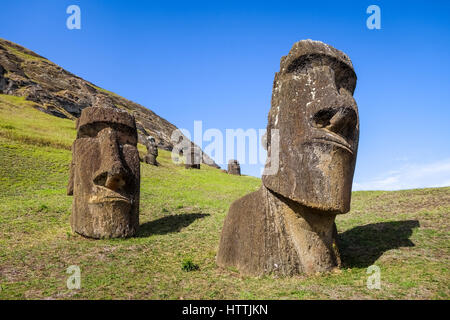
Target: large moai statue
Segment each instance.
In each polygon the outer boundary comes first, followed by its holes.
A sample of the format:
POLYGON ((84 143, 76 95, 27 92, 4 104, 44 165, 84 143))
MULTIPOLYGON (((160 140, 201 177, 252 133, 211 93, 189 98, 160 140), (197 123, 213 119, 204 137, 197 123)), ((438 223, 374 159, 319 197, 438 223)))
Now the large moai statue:
POLYGON ((236 267, 243 274, 256 275, 274 273, 282 275, 309 274, 328 271, 341 265, 337 242, 336 215, 348 212, 350 208, 351 189, 357 151, 359 132, 359 122, 357 106, 353 94, 356 84, 356 76, 350 59, 342 52, 319 41, 303 40, 294 44, 289 54, 281 59, 280 71, 275 75, 271 107, 268 117, 267 142, 268 159, 262 178, 262 185, 259 190, 235 201, 230 208, 223 227, 217 258, 218 265, 236 267), (278 170, 272 170, 272 159, 277 159, 278 170), (277 132, 279 139, 275 142, 272 137, 272 132, 277 132))
POLYGON ((228 171, 227 169, 228 174, 237 175, 241 175, 240 165, 238 161, 236 160, 229 160, 228 165, 228 171))
POLYGON ((134 236, 139 226, 139 205, 140 167, 139 154, 137 148, 137 131, 134 117, 125 111, 115 108, 88 107, 83 110, 76 124, 77 136, 72 147, 72 160, 68 188, 68 195, 73 195, 72 214, 70 220, 73 231, 87 237, 94 238, 113 238, 134 236))
POLYGON ((152 137, 148 137, 146 142, 147 154, 144 158, 144 160, 147 164, 151 164, 152 165, 157 166, 158 164, 156 159, 158 155, 158 150, 155 139, 152 137))
POLYGON ((198 147, 192 142, 191 142, 189 147, 187 148, 186 152, 182 151, 186 156, 185 168, 188 169, 200 169, 200 165, 202 161, 202 150, 198 147))

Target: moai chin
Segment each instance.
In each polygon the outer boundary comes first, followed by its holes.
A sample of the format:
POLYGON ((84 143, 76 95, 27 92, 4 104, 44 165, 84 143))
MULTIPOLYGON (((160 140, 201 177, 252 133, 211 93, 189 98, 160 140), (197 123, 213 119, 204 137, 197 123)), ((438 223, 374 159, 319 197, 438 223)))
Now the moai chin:
POLYGON ((122 110, 115 108, 90 107, 83 109, 80 117, 77 121, 77 136, 72 147, 72 159, 68 189, 68 195, 73 195, 72 215, 70 220, 73 231, 87 237, 94 238, 113 238, 134 236, 139 226, 139 205, 140 167, 139 154, 137 148, 137 131, 134 117, 122 110))
POLYGON ((229 160, 228 165, 228 171, 227 169, 228 174, 237 175, 241 175, 240 165, 238 161, 236 160, 229 160))
POLYGON ((157 166, 158 164, 156 159, 158 155, 158 150, 155 139, 152 137, 148 137, 147 140, 146 146, 147 148, 147 154, 144 158, 144 160, 147 164, 151 164, 152 165, 157 166))
POLYGON ((287 275, 328 271, 341 265, 337 242, 337 230, 334 222, 336 215, 348 212, 350 208, 351 189, 358 145, 359 129, 358 109, 353 94, 356 84, 356 76, 350 59, 342 52, 320 41, 304 40, 294 44, 289 54, 281 59, 280 71, 275 75, 271 107, 268 118, 267 135, 268 160, 262 178, 262 185, 259 190, 235 201, 230 208, 224 224, 217 259, 219 266, 235 266, 241 273, 254 275, 272 273, 287 275), (267 170, 273 158, 278 159, 278 171, 267 170), (276 144, 271 141, 271 131, 277 131, 279 139, 276 144), (276 152, 278 157, 272 157, 276 152))

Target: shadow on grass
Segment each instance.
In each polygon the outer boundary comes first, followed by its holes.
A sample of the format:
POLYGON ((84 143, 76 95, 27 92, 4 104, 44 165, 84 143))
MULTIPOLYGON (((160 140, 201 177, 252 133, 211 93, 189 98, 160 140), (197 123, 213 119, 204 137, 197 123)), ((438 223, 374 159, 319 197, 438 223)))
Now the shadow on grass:
POLYGON ((412 235, 413 229, 420 226, 418 220, 406 220, 404 221, 398 221, 377 223, 360 226, 353 228, 338 235, 339 247, 344 268, 345 267, 361 267, 365 268, 374 264, 377 259, 385 252, 389 250, 401 247, 412 247, 416 245, 408 238, 412 235))
POLYGON ((161 235, 178 232, 183 228, 188 226, 196 220, 209 216, 209 214, 197 213, 193 213, 191 214, 180 214, 167 216, 153 221, 147 222, 141 225, 140 226, 138 234, 138 237, 146 237, 157 234, 161 235))

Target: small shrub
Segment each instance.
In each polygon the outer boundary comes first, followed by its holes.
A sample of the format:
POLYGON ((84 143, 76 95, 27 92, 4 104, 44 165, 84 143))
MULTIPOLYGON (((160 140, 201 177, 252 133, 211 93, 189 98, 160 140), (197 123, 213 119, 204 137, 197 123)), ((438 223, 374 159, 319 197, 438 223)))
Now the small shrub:
POLYGON ((1 128, 9 130, 13 130, 16 128, 14 126, 10 125, 2 125, 1 128))
POLYGON ((193 262, 189 257, 182 262, 182 270, 187 272, 199 270, 199 266, 193 262))
POLYGON ((47 205, 43 204, 41 204, 38 209, 37 211, 40 212, 47 212, 49 208, 47 205))

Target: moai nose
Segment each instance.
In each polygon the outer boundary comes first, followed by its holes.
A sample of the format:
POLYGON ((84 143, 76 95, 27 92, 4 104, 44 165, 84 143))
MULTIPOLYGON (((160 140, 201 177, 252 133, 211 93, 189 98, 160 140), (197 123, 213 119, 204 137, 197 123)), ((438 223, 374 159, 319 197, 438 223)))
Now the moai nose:
POLYGON ((110 128, 104 128, 98 135, 98 139, 100 146, 100 150, 101 164, 99 169, 94 176, 94 183, 98 185, 104 186, 114 191, 117 191, 127 184, 125 178, 127 175, 127 171, 123 163, 120 152, 120 148, 117 139, 117 135, 115 131, 110 128))
POLYGON ((317 112, 312 118, 312 123, 314 127, 319 128, 323 128, 335 133, 343 137, 348 141, 353 139, 354 133, 356 129, 357 123, 357 115, 354 109, 349 107, 341 107, 339 108, 329 108, 323 109, 317 112))
POLYGON ((340 108, 331 119, 329 125, 326 127, 330 130, 342 136, 347 139, 351 138, 356 127, 357 117, 355 111, 351 108, 340 108))
POLYGON ((125 174, 124 169, 121 163, 115 163, 113 167, 108 173, 107 178, 105 183, 105 187, 114 191, 117 191, 122 188, 125 184, 125 178, 124 180, 125 174))

